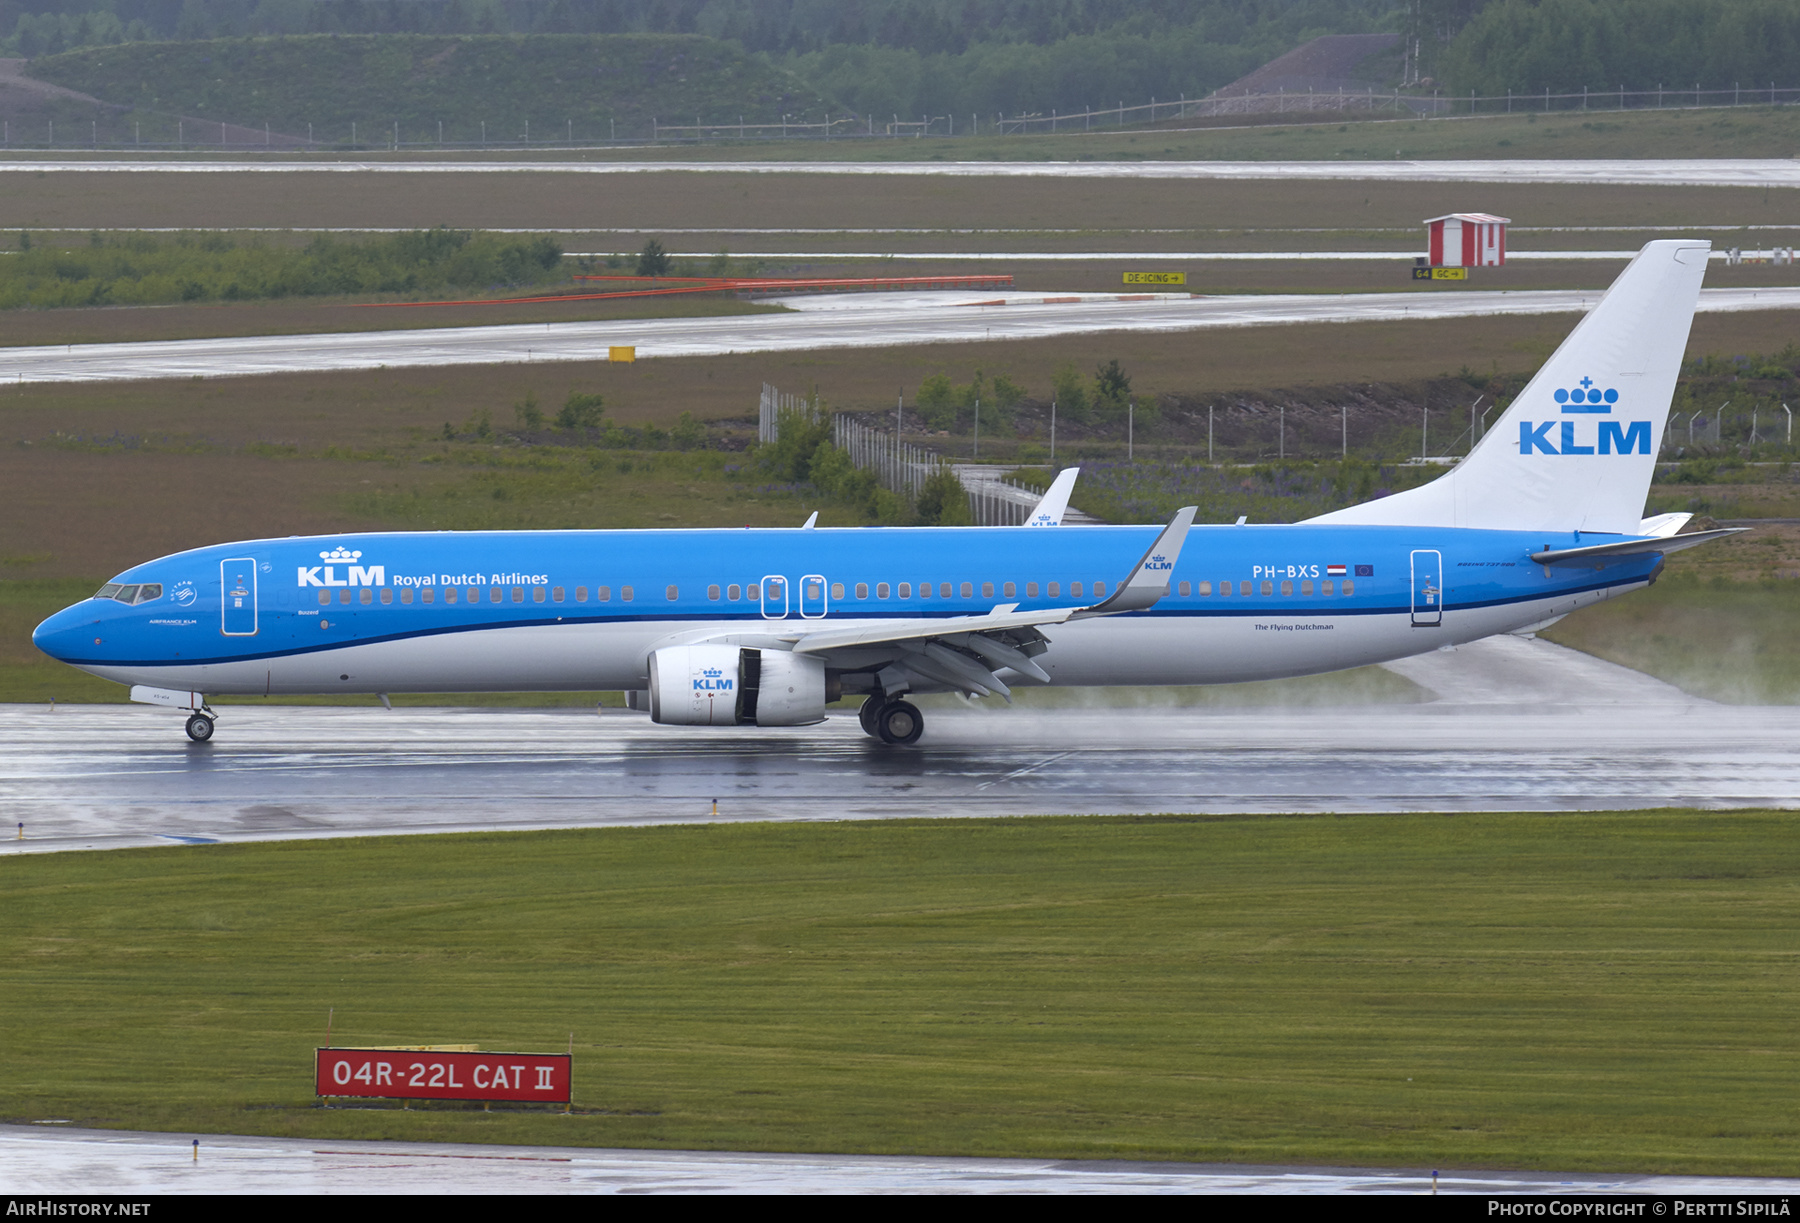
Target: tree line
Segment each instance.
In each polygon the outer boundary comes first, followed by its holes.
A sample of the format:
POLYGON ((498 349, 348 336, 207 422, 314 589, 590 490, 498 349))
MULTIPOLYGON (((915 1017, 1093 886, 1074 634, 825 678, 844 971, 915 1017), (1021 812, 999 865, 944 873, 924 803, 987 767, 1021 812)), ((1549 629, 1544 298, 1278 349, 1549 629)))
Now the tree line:
MULTIPOLYGON (((1200 97, 1318 34, 1390 31, 1402 34, 1436 84, 1455 93, 1595 89, 1800 84, 1800 10, 1789 0, 1414 0, 1399 6, 1388 0, 604 0, 329 0, 292 4, 254 0, 0 0, 0 52, 37 58, 79 48, 143 41, 180 41, 296 34, 560 35, 698 33, 761 55, 852 112, 879 117, 976 116, 1074 110, 1187 96, 1200 97)), ((724 122, 744 107, 723 102, 704 121, 724 122)))
POLYGON ((300 33, 545 34, 695 33, 735 42, 747 50, 778 55, 802 54, 830 46, 867 45, 955 56, 981 43, 1042 45, 1113 31, 1149 36, 1207 21, 1225 41, 1239 42, 1259 27, 1329 33, 1386 16, 1393 5, 1375 0, 312 0, 302 4, 263 0, 0 0, 0 30, 29 39, 15 50, 29 56, 120 40, 187 40, 300 33))
MULTIPOLYGON (((84 48, 140 42, 178 42, 270 36, 396 34, 433 35, 704 35, 760 56, 860 115, 938 116, 1063 110, 1202 95, 1319 33, 1377 31, 1390 6, 1371 0, 1013 0, 853 0, 839 5, 812 0, 325 0, 305 4, 209 0, 0 0, 0 52, 38 59, 84 48)), ((572 77, 558 83, 560 115, 576 94, 605 85, 572 77)), ((705 122, 723 122, 756 107, 725 99, 704 114, 705 122)))
POLYGON ((1497 96, 1509 90, 1520 92, 1624 89, 1634 91, 1701 86, 1710 89, 1800 86, 1800 6, 1786 0, 1556 0, 1500 0, 1485 7, 1448 46, 1441 59, 1441 76, 1452 93, 1497 96))

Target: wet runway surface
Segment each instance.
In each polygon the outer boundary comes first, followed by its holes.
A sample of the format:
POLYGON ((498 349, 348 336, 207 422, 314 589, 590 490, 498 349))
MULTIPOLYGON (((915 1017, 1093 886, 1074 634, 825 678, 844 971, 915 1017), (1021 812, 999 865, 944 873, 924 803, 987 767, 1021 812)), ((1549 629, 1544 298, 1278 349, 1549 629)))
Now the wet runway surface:
MULTIPOLYGON (((813 1155, 494 1146, 440 1143, 328 1141, 211 1135, 202 1137, 196 1160, 191 1135, 0 1126, 0 1193, 234 1193, 805 1193, 1308 1194, 1343 1193, 1428 1194, 1434 1190, 1431 1171, 1096 1161, 813 1155)), ((1435 1190, 1445 1194, 1773 1194, 1800 1191, 1800 1181, 1751 1178, 1457 1171, 1440 1174, 1435 1190)))
MULTIPOLYGON (((701 732, 662 726, 623 711, 226 707, 212 744, 188 745, 178 717, 152 707, 0 707, 0 816, 26 834, 5 847, 20 852, 414 832, 729 821, 1168 811, 1240 813, 1610 809, 1667 805, 1800 807, 1800 707, 1729 707, 1694 698, 1652 678, 1540 640, 1503 637, 1387 664, 1420 688, 1424 702, 1337 709, 1118 707, 1120 694, 1095 694, 1091 708, 929 710, 927 738, 910 752, 880 748, 843 715, 812 729, 701 732)), ((203 1136, 196 1163, 189 1135, 92 1131, 49 1125, 0 1126, 0 1191, 15 1193, 1098 1193, 1429 1194, 1430 1170, 582 1149, 203 1136)), ((1437 1178, 1444 1194, 1771 1194, 1796 1192, 1800 1182, 1745 1178, 1452 1171, 1437 1178)))
POLYGON ((1544 642, 1500 638, 1389 665, 1438 698, 1425 703, 1346 708, 1116 707, 928 709, 926 738, 914 749, 890 749, 863 735, 852 715, 836 714, 823 726, 775 730, 662 727, 627 711, 225 706, 211 743, 189 744, 176 714, 144 706, 0 706, 0 816, 15 852, 374 834, 754 820, 798 821, 1045 814, 1377 812, 1800 806, 1800 707, 1726 706, 1695 699, 1646 676, 1544 642))
MULTIPOLYGON (((1063 335, 1134 331, 1169 332, 1225 327, 1583 312, 1601 296, 1592 290, 1203 297, 1141 295, 1044 297, 1008 302, 992 294, 870 294, 853 297, 780 299, 796 311, 785 314, 496 326, 0 348, 0 382, 78 382, 460 365, 600 360, 612 345, 635 345, 639 359, 1005 339, 1038 339, 1063 335)), ((1800 288, 1702 290, 1698 308, 1701 312, 1800 308, 1800 288)))
POLYGON ((1788 159, 1544 160, 1540 159, 1343 162, 1117 161, 925 161, 919 162, 559 160, 547 158, 440 160, 332 160, 251 155, 204 160, 173 156, 17 157, 0 162, 0 173, 72 172, 425 174, 518 173, 627 174, 680 172, 701 173, 1121 179, 1236 180, 1336 180, 1422 182, 1503 182, 1712 186, 1800 186, 1800 163, 1788 159))

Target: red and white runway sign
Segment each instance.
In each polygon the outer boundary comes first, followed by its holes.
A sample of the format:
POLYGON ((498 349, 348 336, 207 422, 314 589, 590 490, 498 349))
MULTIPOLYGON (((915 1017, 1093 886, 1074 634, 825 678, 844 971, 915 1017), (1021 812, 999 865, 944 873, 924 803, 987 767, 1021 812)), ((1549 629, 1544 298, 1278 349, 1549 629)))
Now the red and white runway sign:
POLYGON ((321 1049, 316 1050, 316 1091, 319 1096, 560 1103, 571 1101, 572 1058, 568 1055, 418 1051, 401 1049, 321 1049))

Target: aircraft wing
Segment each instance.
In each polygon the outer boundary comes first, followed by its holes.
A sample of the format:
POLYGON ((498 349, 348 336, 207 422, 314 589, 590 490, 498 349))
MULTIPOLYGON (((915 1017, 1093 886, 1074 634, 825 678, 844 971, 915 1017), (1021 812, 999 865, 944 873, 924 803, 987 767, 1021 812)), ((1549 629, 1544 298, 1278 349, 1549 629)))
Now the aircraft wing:
POLYGON ((821 627, 782 635, 796 653, 819 655, 857 669, 878 668, 885 691, 903 691, 920 687, 946 687, 983 696, 996 692, 1010 699, 1010 687, 995 673, 1007 670, 1041 684, 1052 679, 1033 659, 1050 648, 1041 628, 1075 620, 1148 609, 1169 592, 1170 577, 1197 509, 1186 506, 1172 519, 1109 598, 1090 606, 1018 611, 1016 604, 1002 604, 985 615, 901 620, 854 628, 821 627))
POLYGON ((1014 610, 1017 604, 1003 604, 984 615, 944 618, 927 618, 887 621, 866 628, 844 629, 825 628, 815 632, 782 636, 793 641, 796 653, 821 653, 855 647, 887 644, 912 640, 924 640, 970 633, 993 633, 1063 623, 1075 617, 1081 608, 1067 607, 1021 613, 1014 610))

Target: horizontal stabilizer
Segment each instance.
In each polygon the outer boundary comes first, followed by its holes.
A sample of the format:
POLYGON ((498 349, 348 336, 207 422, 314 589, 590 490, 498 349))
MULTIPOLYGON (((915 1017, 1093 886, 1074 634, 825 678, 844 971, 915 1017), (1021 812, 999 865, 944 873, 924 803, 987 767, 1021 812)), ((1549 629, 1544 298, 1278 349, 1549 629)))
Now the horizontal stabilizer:
POLYGON ((1674 536, 1625 540, 1620 542, 1565 549, 1549 549, 1531 554, 1530 560, 1543 565, 1596 564, 1627 556, 1654 553, 1667 554, 1744 532, 1750 528, 1723 528, 1674 536))

